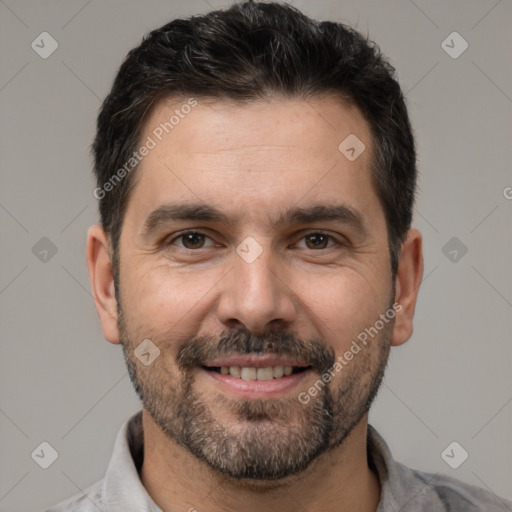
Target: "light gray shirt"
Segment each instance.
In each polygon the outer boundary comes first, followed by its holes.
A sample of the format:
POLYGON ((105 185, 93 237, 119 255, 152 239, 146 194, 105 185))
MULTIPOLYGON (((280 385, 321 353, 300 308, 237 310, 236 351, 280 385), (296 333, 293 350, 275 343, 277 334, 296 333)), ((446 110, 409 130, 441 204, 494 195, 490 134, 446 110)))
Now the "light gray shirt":
MULTIPOLYGON (((376 512, 512 512, 512 502, 502 499, 487 491, 461 482, 451 477, 431 474, 411 469, 394 460, 386 443, 373 427, 368 425, 368 459, 371 467, 377 472, 381 487, 381 498, 376 512)), ((139 473, 143 459, 143 441, 142 414, 141 410, 126 421, 118 433, 113 452, 105 477, 80 493, 43 512, 162 512, 149 495, 140 480, 139 473)))

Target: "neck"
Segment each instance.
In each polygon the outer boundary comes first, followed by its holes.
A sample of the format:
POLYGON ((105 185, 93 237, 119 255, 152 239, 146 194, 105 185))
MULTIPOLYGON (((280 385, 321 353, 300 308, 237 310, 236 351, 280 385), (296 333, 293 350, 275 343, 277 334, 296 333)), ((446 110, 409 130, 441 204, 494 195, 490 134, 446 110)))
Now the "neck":
POLYGON ((367 416, 357 425, 342 445, 320 456, 305 470, 299 474, 276 481, 237 481, 216 472, 185 449, 166 437, 147 412, 143 409, 144 460, 141 472, 142 483, 156 504, 165 512, 180 510, 219 512, 234 511, 257 512, 264 510, 271 512, 294 512, 299 508, 314 512, 329 510, 344 512, 356 510, 363 512, 375 512, 380 498, 380 486, 378 478, 368 466, 366 442, 367 436, 367 416))

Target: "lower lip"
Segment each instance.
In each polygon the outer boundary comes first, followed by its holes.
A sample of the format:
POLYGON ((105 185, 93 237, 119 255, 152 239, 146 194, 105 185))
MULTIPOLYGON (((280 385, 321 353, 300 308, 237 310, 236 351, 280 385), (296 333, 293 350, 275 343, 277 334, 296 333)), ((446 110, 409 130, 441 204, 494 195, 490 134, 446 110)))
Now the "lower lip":
POLYGON ((255 399, 270 398, 278 396, 298 386, 300 382, 307 378, 311 371, 310 369, 294 374, 276 379, 263 381, 253 380, 246 380, 226 375, 213 371, 208 371, 201 367, 200 371, 226 391, 247 399, 255 399))

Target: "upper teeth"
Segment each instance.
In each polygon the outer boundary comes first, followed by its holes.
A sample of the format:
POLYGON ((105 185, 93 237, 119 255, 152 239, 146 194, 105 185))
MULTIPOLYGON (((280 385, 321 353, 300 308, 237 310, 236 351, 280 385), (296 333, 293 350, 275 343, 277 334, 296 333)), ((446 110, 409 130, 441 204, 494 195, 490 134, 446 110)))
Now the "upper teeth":
POLYGON ((236 378, 240 378, 244 380, 271 380, 274 378, 279 378, 291 375, 292 371, 292 366, 280 366, 259 368, 251 367, 230 366, 230 367, 224 366, 220 368, 221 374, 226 375, 230 375, 236 378))

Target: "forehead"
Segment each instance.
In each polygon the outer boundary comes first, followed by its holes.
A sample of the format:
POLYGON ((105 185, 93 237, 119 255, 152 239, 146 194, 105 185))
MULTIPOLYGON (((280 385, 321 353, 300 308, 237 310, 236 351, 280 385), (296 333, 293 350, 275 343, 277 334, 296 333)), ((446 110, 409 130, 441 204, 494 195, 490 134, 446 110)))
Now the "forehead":
POLYGON ((267 211, 273 205, 285 208, 308 198, 316 201, 339 202, 341 198, 357 208, 368 209, 378 200, 374 193, 369 170, 372 154, 372 143, 369 125, 356 107, 335 96, 322 96, 306 100, 295 98, 275 98, 245 103, 226 101, 184 98, 163 100, 153 108, 144 125, 139 144, 152 146, 140 163, 137 172, 137 183, 132 194, 140 214, 175 198, 205 202, 225 209, 246 206, 244 213, 248 216, 262 215, 257 206, 264 206, 267 211))
POLYGON ((326 148, 333 155, 338 156, 338 144, 349 135, 353 134, 364 140, 367 148, 371 145, 369 126, 359 109, 351 103, 337 95, 329 94, 306 99, 277 96, 266 100, 256 100, 245 102, 237 102, 229 100, 183 98, 162 100, 154 106, 144 125, 141 138, 152 137, 159 146, 179 146, 180 152, 201 153, 236 150, 263 150, 279 146, 283 149, 292 149, 325 153, 326 148))

